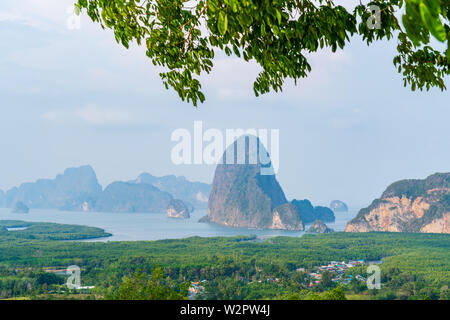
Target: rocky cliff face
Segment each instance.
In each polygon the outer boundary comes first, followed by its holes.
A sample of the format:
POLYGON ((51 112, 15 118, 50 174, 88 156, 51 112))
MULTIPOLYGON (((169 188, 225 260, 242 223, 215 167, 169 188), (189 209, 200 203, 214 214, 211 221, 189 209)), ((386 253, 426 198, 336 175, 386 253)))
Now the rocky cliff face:
POLYGON ((292 203, 286 203, 279 206, 273 210, 272 223, 269 227, 269 229, 284 230, 300 231, 304 230, 304 226, 302 221, 300 217, 300 214, 298 210, 292 203))
POLYGON ((183 201, 178 199, 174 199, 169 202, 169 203, 166 211, 169 218, 173 218, 186 219, 190 218, 190 213, 189 209, 183 201))
POLYGON ((122 182, 114 182, 107 187, 95 203, 94 211, 103 212, 115 212, 132 213, 136 212, 143 213, 157 213, 164 212, 167 208, 169 201, 172 200, 172 196, 168 193, 160 190, 154 186, 142 183, 138 184, 122 182))
POLYGON ((330 228, 328 228, 326 224, 321 220, 316 220, 309 228, 307 232, 312 233, 318 233, 322 234, 325 233, 329 233, 334 232, 334 230, 330 228))
POLYGON ((335 222, 335 217, 333 211, 330 209, 325 207, 319 206, 314 207, 309 200, 305 199, 306 200, 297 200, 293 199, 292 204, 296 206, 300 214, 301 219, 305 224, 309 224, 317 220, 321 220, 327 222, 335 222))
POLYGON ((355 218, 348 223, 345 232, 352 232, 385 231, 394 232, 411 232, 434 233, 450 233, 450 173, 439 173, 429 177, 424 180, 405 180, 397 182, 388 187, 379 200, 377 198, 369 207, 361 210, 355 218))
POLYGON ((283 223, 284 211, 277 210, 281 223, 278 222, 278 218, 274 215, 274 209, 288 202, 274 174, 262 174, 261 167, 267 168, 271 164, 263 165, 258 155, 267 152, 257 138, 245 136, 241 138, 228 148, 216 169, 208 205, 208 217, 202 220, 226 226, 253 228, 270 228, 287 226, 283 223), (241 142, 245 145, 245 154, 238 157, 239 151, 238 146, 241 142), (250 139, 257 139, 256 149, 250 139))

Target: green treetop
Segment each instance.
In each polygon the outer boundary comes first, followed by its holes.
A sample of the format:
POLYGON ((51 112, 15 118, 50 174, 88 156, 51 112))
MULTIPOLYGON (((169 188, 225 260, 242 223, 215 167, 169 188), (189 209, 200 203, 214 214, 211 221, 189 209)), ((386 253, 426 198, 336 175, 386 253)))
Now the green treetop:
POLYGON ((221 51, 248 61, 256 61, 262 69, 254 83, 253 89, 256 96, 271 91, 281 91, 285 78, 296 80, 307 77, 312 68, 304 54, 316 52, 323 48, 330 48, 333 52, 349 43, 351 35, 359 34, 368 45, 376 40, 398 38, 397 54, 393 62, 403 76, 405 86, 410 86, 412 90, 436 87, 445 90, 444 77, 449 74, 450 58, 449 40, 450 30, 449 24, 450 0, 375 0, 364 4, 360 3, 351 12, 330 0, 203 0, 197 1, 175 0, 78 0, 76 7, 77 14, 85 8, 90 18, 102 26, 113 30, 117 41, 127 48, 134 41, 147 47, 146 53, 154 65, 163 66, 166 71, 160 74, 166 88, 171 87, 176 90, 182 100, 196 104, 205 100, 198 77, 212 70, 215 53, 221 51), (431 38, 437 39, 432 47, 431 38), (445 49, 438 43, 444 43, 445 49))

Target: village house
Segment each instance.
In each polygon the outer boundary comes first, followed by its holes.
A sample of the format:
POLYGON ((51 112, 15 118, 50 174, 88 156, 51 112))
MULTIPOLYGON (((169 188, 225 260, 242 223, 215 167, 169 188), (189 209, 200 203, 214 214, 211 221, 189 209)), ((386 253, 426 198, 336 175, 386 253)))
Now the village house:
MULTIPOLYGON (((345 280, 343 277, 347 269, 357 266, 366 264, 362 258, 357 260, 351 260, 346 263, 345 261, 340 262, 336 261, 332 261, 328 264, 317 267, 317 271, 309 273, 308 275, 311 279, 310 284, 309 282, 309 287, 311 287, 315 284, 319 283, 322 277, 321 272, 327 271, 335 273, 337 275, 331 280, 336 283, 339 282, 346 284, 353 280, 353 275, 349 275, 345 280)), ((360 281, 364 281, 364 277, 358 274, 355 278, 360 281)))

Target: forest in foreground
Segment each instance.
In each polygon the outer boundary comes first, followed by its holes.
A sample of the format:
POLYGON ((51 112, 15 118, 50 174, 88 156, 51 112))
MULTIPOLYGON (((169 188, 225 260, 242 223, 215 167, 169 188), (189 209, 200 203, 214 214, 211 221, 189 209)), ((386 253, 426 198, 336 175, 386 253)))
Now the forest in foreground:
POLYGON ((109 236, 103 230, 90 227, 43 223, 29 223, 18 221, 0 221, 0 299, 9 299, 297 299, 419 299, 448 300, 450 296, 448 288, 450 281, 450 235, 442 234, 398 233, 346 233, 340 232, 318 235, 305 235, 300 238, 288 237, 277 237, 261 240, 253 236, 219 237, 207 238, 195 237, 173 240, 118 242, 95 242, 67 241, 109 236), (368 262, 376 260, 380 269, 381 289, 368 289, 366 283, 368 262), (65 269, 73 265, 79 266, 81 273, 81 286, 85 289, 67 289, 65 269), (321 266, 359 260, 360 264, 344 269, 322 270, 321 266))

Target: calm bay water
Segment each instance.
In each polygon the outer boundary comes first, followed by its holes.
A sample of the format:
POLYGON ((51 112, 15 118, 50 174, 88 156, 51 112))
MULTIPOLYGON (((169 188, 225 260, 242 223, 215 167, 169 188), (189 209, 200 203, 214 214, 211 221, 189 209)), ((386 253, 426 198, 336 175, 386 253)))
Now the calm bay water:
MULTIPOLYGON (((198 223, 198 220, 206 214, 206 210, 197 210, 192 213, 190 219, 171 219, 162 213, 107 213, 85 212, 69 212, 54 210, 41 210, 33 209, 27 214, 19 214, 11 213, 11 209, 0 209, 0 220, 20 220, 34 222, 50 222, 68 224, 84 225, 102 228, 107 232, 114 235, 108 238, 103 239, 89 240, 90 241, 126 241, 149 240, 171 239, 184 238, 194 236, 206 237, 221 236, 250 235, 256 235, 260 238, 264 238, 276 236, 286 236, 299 237, 306 232, 294 231, 270 230, 264 230, 224 227, 212 224, 198 223)), ((336 231, 343 231, 347 222, 356 215, 357 210, 351 210, 346 213, 336 213, 336 222, 326 224, 336 231)))

